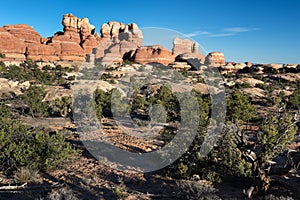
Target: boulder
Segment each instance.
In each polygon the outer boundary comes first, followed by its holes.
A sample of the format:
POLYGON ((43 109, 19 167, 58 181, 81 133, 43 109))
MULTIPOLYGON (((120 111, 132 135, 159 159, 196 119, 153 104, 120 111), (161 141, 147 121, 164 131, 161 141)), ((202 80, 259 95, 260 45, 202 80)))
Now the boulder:
POLYGON ((213 66, 218 67, 223 66, 225 65, 225 61, 224 54, 221 52, 212 52, 208 54, 205 59, 205 65, 213 66))
POLYGON ((245 62, 246 66, 251 67, 252 65, 252 63, 250 62, 245 62))
POLYGON ((81 21, 81 26, 79 27, 80 29, 81 39, 82 41, 86 39, 91 36, 95 36, 96 38, 95 31, 95 26, 90 24, 88 18, 83 18, 81 21))
POLYGON ((190 54, 188 53, 185 53, 181 54, 175 57, 175 61, 178 62, 183 62, 189 65, 190 65, 190 69, 195 70, 200 70, 200 67, 202 64, 200 59, 196 57, 194 57, 190 54))
POLYGON ((131 33, 131 35, 134 35, 133 38, 138 38, 142 39, 142 33, 141 31, 135 23, 127 24, 127 25, 123 23, 119 22, 111 21, 107 23, 102 25, 100 31, 102 39, 103 38, 109 38, 118 37, 120 33, 131 33))
POLYGON ((22 90, 27 89, 28 89, 30 85, 31 84, 27 81, 23 83, 17 82, 19 81, 14 81, 3 78, 0 78, 0 94, 6 93, 10 93, 10 92, 18 95, 21 94, 22 94, 22 90))
POLYGON ((248 66, 244 63, 235 63, 234 65, 234 69, 237 71, 242 69, 248 66))
POLYGON ((266 67, 264 68, 270 68, 275 70, 279 70, 279 69, 283 68, 283 64, 268 64, 264 66, 266 67))
POLYGON ((138 48, 133 55, 133 56, 132 60, 137 63, 141 64, 154 63, 159 63, 164 65, 168 65, 173 62, 175 61, 175 59, 172 53, 167 49, 159 45, 156 45, 152 46, 143 46, 138 48))
POLYGON ((237 71, 234 65, 232 64, 234 63, 229 62, 224 65, 225 66, 220 66, 220 67, 222 70, 228 72, 226 73, 231 73, 237 71))
POLYGON ((297 69, 297 66, 299 65, 295 64, 287 64, 285 67, 289 69, 297 69))
POLYGON ((191 69, 191 66, 186 62, 173 62, 168 65, 174 69, 179 70, 187 70, 191 69))
POLYGON ((111 33, 111 26, 110 28, 109 24, 103 24, 100 31, 102 37, 105 38, 109 38, 111 33))

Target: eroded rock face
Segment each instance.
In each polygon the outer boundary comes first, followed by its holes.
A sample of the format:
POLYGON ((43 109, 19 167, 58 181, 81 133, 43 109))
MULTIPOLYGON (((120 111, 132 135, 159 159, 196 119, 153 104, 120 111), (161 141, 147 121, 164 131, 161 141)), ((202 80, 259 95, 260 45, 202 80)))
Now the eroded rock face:
POLYGON ((205 56, 199 53, 198 48, 199 50, 199 44, 191 40, 187 39, 183 39, 176 37, 173 42, 173 46, 172 53, 177 56, 177 55, 184 54, 189 57, 192 58, 196 58, 200 59, 200 61, 204 62, 205 56))
POLYGON ((144 46, 137 49, 136 50, 132 55, 132 57, 131 59, 135 62, 140 64, 155 63, 159 63, 164 65, 168 65, 173 62, 175 61, 174 55, 167 49, 159 45, 154 45, 156 46, 144 46))
POLYGON ((136 24, 132 23, 127 25, 119 22, 109 22, 102 25, 100 32, 101 32, 101 41, 97 47, 93 50, 93 54, 89 55, 89 62, 99 62, 103 64, 122 63, 124 55, 129 52, 135 50, 142 45, 142 41, 143 37, 141 31, 136 24))
POLYGON ((220 52, 212 52, 208 54, 205 59, 205 65, 213 66, 217 67, 226 65, 225 64, 225 61, 224 54, 220 52))
POLYGON ((27 25, 22 24, 19 24, 15 25, 5 25, 3 28, 8 32, 14 36, 27 43, 40 43, 41 41, 41 36, 31 27, 27 25))
POLYGON ((95 26, 90 24, 88 18, 84 18, 82 19, 78 18, 71 14, 65 14, 63 18, 62 23, 64 27, 64 35, 72 35, 72 34, 76 37, 78 37, 78 32, 81 39, 81 41, 83 41, 89 37, 90 35, 94 35, 95 31, 95 26))
POLYGON ((0 29, 0 53, 5 54, 5 60, 12 61, 22 61, 29 59, 36 61, 42 60, 45 61, 57 61, 61 60, 66 61, 84 61, 87 53, 91 53, 92 49, 98 45, 100 41, 100 37, 95 34, 95 27, 89 24, 89 20, 86 18, 82 19, 78 18, 71 14, 67 14, 63 16, 62 23, 64 27, 64 32, 60 32, 49 38, 43 38, 30 26, 21 24, 15 25, 7 25, 0 29))
MULTIPOLYGON (((27 59, 35 61, 77 61, 81 62, 86 60, 92 63, 99 62, 103 64, 122 63, 124 59, 129 59, 140 64, 153 63, 153 62, 167 65, 175 61, 175 57, 177 57, 175 68, 180 68, 189 69, 188 65, 194 70, 198 70, 200 65, 204 62, 204 55, 201 55, 198 50, 198 44, 188 39, 175 38, 172 53, 167 49, 161 46, 143 46, 142 42, 143 38, 142 32, 135 23, 127 24, 113 21, 103 24, 100 31, 101 37, 95 33, 95 27, 88 22, 90 21, 86 18, 81 19, 71 14, 65 14, 62 20, 63 32, 57 32, 54 36, 47 38, 43 38, 30 26, 21 24, 9 26, 0 27, 0 53, 5 54, 6 58, 0 58, 1 61, 6 61, 10 62, 17 61, 21 62, 27 59), (85 57, 89 54, 88 59, 85 57)), ((213 52, 207 58, 207 62, 220 65, 224 64, 224 55, 216 55, 219 53, 213 52)))
POLYGON ((26 50, 26 46, 24 42, 25 41, 23 41, 11 34, 5 29, 1 27, 0 28, 0 53, 5 54, 6 58, 6 59, 11 60, 25 60, 25 56, 24 54, 26 50))

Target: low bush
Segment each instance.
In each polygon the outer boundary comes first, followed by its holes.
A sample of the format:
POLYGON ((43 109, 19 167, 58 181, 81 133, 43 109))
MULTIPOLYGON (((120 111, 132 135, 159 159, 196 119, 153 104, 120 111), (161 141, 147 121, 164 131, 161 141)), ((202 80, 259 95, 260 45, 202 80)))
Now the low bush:
POLYGON ((79 152, 71 144, 66 142, 63 132, 52 133, 42 130, 38 131, 16 120, 10 118, 10 114, 8 108, 4 104, 0 104, 0 111, 1 115, 0 120, 0 170, 6 173, 10 173, 22 167, 29 167, 36 170, 47 171, 56 169, 71 161, 79 155, 79 152))
POLYGON ((23 167, 19 168, 15 173, 14 176, 15 181, 21 183, 31 183, 35 182, 38 177, 38 170, 32 169, 28 167, 23 167))
POLYGON ((289 96, 288 101, 288 107, 294 109, 300 109, 300 81, 297 82, 297 87, 295 91, 294 91, 292 95, 289 96))
MULTIPOLYGON (((65 68, 59 65, 55 66, 57 67, 52 67, 48 65, 44 66, 41 70, 40 67, 34 62, 29 60, 22 62, 19 66, 15 65, 5 66, 0 65, 2 67, 2 71, 0 75, 1 78, 6 78, 10 80, 22 82, 27 81, 31 81, 39 84, 50 85, 57 85, 66 84, 68 80, 65 79, 66 73, 71 72, 76 70, 74 66, 74 68, 65 68)), ((70 78, 71 81, 74 78, 70 78)))

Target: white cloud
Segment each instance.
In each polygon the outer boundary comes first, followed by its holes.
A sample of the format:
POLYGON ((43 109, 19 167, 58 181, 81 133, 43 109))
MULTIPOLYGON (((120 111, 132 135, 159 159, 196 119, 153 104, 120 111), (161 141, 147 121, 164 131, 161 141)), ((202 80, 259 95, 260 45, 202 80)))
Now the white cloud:
POLYGON ((224 28, 223 30, 224 32, 237 33, 247 32, 260 30, 259 28, 255 28, 241 27, 233 27, 229 28, 224 28))
POLYGON ((230 28, 226 28, 222 29, 222 31, 215 33, 210 32, 206 31, 195 31, 184 35, 184 37, 188 37, 189 38, 199 36, 214 37, 227 37, 234 36, 241 33, 245 33, 248 32, 261 30, 260 28, 256 28, 242 27, 228 27, 230 28))
POLYGON ((220 33, 216 34, 212 34, 208 36, 210 37, 224 37, 233 36, 236 34, 232 33, 220 33))
POLYGON ((195 31, 191 33, 189 33, 184 35, 184 37, 195 37, 201 35, 207 35, 212 34, 206 31, 195 31))
POLYGON ((240 33, 244 33, 248 32, 261 30, 260 28, 256 28, 242 27, 231 27, 229 28, 224 28, 221 33, 218 33, 209 35, 209 37, 225 37, 234 36, 240 33))

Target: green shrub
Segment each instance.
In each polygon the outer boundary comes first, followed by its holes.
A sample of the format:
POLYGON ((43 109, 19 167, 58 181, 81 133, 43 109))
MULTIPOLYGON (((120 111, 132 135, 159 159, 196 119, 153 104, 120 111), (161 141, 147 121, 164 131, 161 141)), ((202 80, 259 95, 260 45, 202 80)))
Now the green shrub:
POLYGON ((72 111, 72 98, 69 96, 63 96, 63 97, 53 100, 55 101, 49 102, 49 114, 52 116, 66 117, 70 115, 71 115, 72 111))
POLYGON ((102 91, 104 90, 97 89, 94 94, 95 104, 96 114, 98 118, 99 119, 100 119, 104 116, 105 117, 112 117, 111 106, 111 99, 112 91, 106 92, 102 91))
POLYGON ((268 85, 260 83, 258 83, 254 86, 263 90, 268 90, 268 85))
MULTIPOLYGON (((0 171, 7 172, 11 172, 22 167, 29 167, 33 169, 45 171, 56 169, 75 158, 80 153, 72 147, 69 143, 65 142, 65 138, 63 132, 53 133, 45 131, 38 131, 28 126, 23 124, 16 120, 10 119, 9 113, 1 116, 0 121, 0 171)), ((7 110, 7 107, 3 104, 0 105, 0 111, 7 110)))
POLYGON ((6 67, 4 62, 0 61, 0 72, 2 72, 3 68, 5 68, 6 67))
POLYGON ((295 91, 294 91, 292 95, 289 96, 288 101, 288 107, 294 109, 300 109, 300 81, 297 82, 297 87, 295 91))
POLYGON ((50 135, 50 133, 42 131, 36 132, 38 133, 33 133, 30 127, 23 125, 16 121, 11 121, 5 125, 10 128, 2 127, 0 131, 0 141, 1 145, 0 147, 1 151, 0 155, 1 161, 0 167, 1 171, 14 170, 20 167, 30 166, 35 169, 44 170, 51 170, 56 169, 60 167, 64 164, 73 159, 78 153, 70 144, 65 142, 65 137, 64 139, 63 133, 58 133, 50 135))
POLYGON ((41 117, 48 116, 49 112, 48 114, 49 107, 48 103, 43 101, 46 95, 46 92, 44 88, 39 86, 32 85, 23 93, 25 94, 20 95, 19 101, 21 105, 24 104, 27 106, 29 107, 29 113, 34 117, 41 117))
POLYGON ((199 131, 198 135, 189 149, 188 153, 182 156, 179 160, 175 165, 175 175, 184 178, 190 178, 195 174, 199 175, 202 179, 207 180, 213 182, 220 182, 226 177, 233 176, 246 177, 250 177, 252 173, 251 169, 251 165, 244 156, 242 151, 238 148, 238 144, 236 143, 236 139, 233 132, 223 132, 220 139, 217 144, 210 152, 207 156, 203 157, 202 158, 199 151, 203 142, 204 132, 199 131))
POLYGON ((260 126, 260 129, 257 135, 258 141, 254 150, 254 152, 258 152, 256 154, 257 159, 253 162, 253 178, 255 181, 255 189, 254 193, 262 194, 268 190, 270 186, 271 177, 270 176, 270 172, 268 169, 269 165, 269 161, 273 160, 274 157, 282 152, 287 149, 289 143, 293 140, 297 130, 294 119, 293 118, 293 114, 285 110, 285 106, 280 106, 282 107, 277 107, 278 112, 273 112, 268 114, 263 122, 260 126))
POLYGON ((251 85, 248 83, 244 83, 246 82, 242 83, 237 83, 235 84, 235 88, 239 89, 244 88, 251 88, 251 85))
POLYGON ((151 104, 158 104, 164 107, 164 108, 167 113, 167 122, 173 121, 178 118, 180 117, 180 106, 178 101, 176 97, 173 93, 170 86, 166 85, 162 85, 158 91, 154 96, 150 97, 148 101, 150 105, 151 104))
POLYGON ((50 85, 58 85, 67 83, 67 79, 63 78, 66 74, 66 72, 70 72, 76 69, 64 68, 59 65, 55 67, 52 67, 48 65, 42 67, 42 71, 39 67, 35 62, 28 60, 22 63, 18 66, 14 65, 8 66, 2 66, 3 70, 4 71, 0 74, 2 78, 6 78, 15 81, 23 82, 26 81, 30 81, 35 82, 39 84, 50 85))
POLYGON ((173 168, 170 173, 173 175, 185 178, 190 178, 196 174, 202 178, 214 182, 220 182, 225 177, 229 176, 250 177, 252 173, 251 166, 244 154, 243 150, 239 148, 239 145, 244 143, 245 138, 243 137, 244 132, 240 130, 237 134, 232 127, 236 126, 229 121, 239 124, 242 124, 252 119, 255 115, 256 109, 249 101, 249 97, 241 93, 236 90, 227 97, 228 114, 227 118, 228 124, 224 129, 217 144, 212 149, 209 154, 204 157, 201 157, 200 152, 205 137, 207 133, 207 126, 210 119, 210 110, 211 100, 210 96, 198 94, 198 101, 200 109, 200 120, 198 133, 187 153, 186 153, 172 166, 173 168))
POLYGON ((235 123, 240 121, 247 122, 253 118, 256 114, 257 110, 255 106, 252 105, 250 101, 250 97, 248 95, 244 94, 237 90, 234 90, 232 93, 227 96, 227 117, 226 115, 227 120, 235 123))

